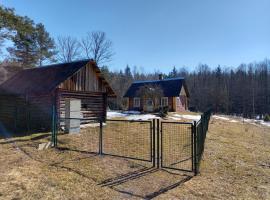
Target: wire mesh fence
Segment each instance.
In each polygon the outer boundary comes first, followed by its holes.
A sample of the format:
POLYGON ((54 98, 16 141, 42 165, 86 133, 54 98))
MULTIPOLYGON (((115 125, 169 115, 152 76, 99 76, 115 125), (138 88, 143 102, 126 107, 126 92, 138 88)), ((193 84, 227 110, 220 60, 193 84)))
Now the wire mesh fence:
POLYGON ((209 122, 211 115, 211 110, 207 110, 209 111, 205 112, 201 115, 201 119, 196 123, 194 125, 194 152, 195 150, 194 163, 195 164, 194 171, 196 175, 199 172, 200 166, 201 161, 204 150, 206 135, 206 134, 208 130, 209 122))
POLYGON ((96 153, 96 154, 100 153, 100 136, 102 124, 102 121, 99 119, 76 118, 75 118, 59 118, 56 122, 56 126, 52 136, 52 140, 55 145, 56 146, 61 149, 68 149, 74 151, 90 153, 96 153))
POLYGON ((211 111, 206 111, 198 122, 184 122, 160 121, 159 119, 147 120, 107 120, 103 123, 103 119, 71 118, 60 118, 52 117, 53 124, 52 139, 53 144, 59 148, 68 149, 74 151, 92 153, 103 155, 116 156, 122 158, 131 159, 150 163, 151 165, 164 168, 182 170, 182 171, 198 173, 204 149, 205 140, 211 113, 211 111))
POLYGON ((66 149, 83 152, 94 153, 102 155, 107 155, 150 162, 153 162, 153 126, 152 121, 146 121, 138 120, 140 121, 128 120, 107 120, 104 123, 102 119, 71 118, 61 118, 57 119, 53 118, 56 122, 52 136, 52 141, 54 145, 61 149, 66 149))
POLYGON ((152 121, 145 121, 139 120, 141 121, 127 120, 107 120, 105 126, 103 126, 102 143, 102 154, 122 157, 139 160, 152 162, 152 157, 153 147, 152 142, 153 138, 152 129, 152 121))
POLYGON ((192 160, 193 150, 193 146, 192 127, 192 123, 170 122, 161 122, 161 167, 173 169, 178 169, 180 170, 192 172, 193 158, 192 160))

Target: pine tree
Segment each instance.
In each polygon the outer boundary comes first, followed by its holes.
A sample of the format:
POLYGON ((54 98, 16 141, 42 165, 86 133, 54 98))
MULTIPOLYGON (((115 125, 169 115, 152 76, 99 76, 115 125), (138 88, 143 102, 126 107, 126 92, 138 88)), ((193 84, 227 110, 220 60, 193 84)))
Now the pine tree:
POLYGON ((37 56, 38 62, 40 66, 42 65, 44 61, 48 61, 53 62, 55 61, 54 56, 56 55, 55 46, 54 40, 51 38, 49 34, 45 29, 44 25, 41 23, 40 23, 36 25, 36 30, 37 38, 36 36, 37 48, 37 56))
POLYGON ((16 32, 15 36, 12 36, 12 40, 15 46, 8 48, 8 50, 12 57, 16 62, 20 62, 25 68, 33 67, 37 64, 38 60, 37 51, 37 35, 34 26, 34 22, 30 19, 27 17, 20 18, 22 23, 18 26, 16 32))

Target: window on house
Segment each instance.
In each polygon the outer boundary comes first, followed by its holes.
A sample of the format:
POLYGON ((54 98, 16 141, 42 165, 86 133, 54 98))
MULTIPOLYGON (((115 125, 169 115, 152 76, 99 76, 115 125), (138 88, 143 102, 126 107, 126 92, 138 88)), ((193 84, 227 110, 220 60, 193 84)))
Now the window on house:
POLYGON ((180 97, 178 97, 176 98, 177 106, 180 106, 181 104, 180 97))
POLYGON ((161 106, 168 106, 168 97, 162 97, 161 100, 161 106))
POLYGON ((149 106, 153 106, 153 100, 151 99, 147 99, 146 101, 146 105, 149 106))
POLYGON ((140 98, 134 98, 134 107, 140 107, 140 98))

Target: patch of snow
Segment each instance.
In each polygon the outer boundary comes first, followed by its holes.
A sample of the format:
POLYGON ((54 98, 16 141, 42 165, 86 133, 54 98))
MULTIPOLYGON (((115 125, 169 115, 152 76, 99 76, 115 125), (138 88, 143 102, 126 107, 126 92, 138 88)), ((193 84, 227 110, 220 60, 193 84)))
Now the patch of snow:
POLYGON ((229 121, 230 119, 231 118, 225 117, 220 116, 216 115, 211 116, 216 119, 219 119, 229 121))
POLYGON ((270 122, 264 122, 262 119, 261 122, 262 120, 261 124, 266 126, 270 127, 270 122))
POLYGON ((147 120, 156 118, 160 118, 155 115, 151 114, 142 114, 140 115, 131 115, 126 117, 127 120, 147 120))
POLYGON ((182 114, 184 115, 177 114, 173 114, 173 118, 174 117, 179 119, 177 120, 184 119, 182 118, 196 121, 198 121, 202 118, 201 117, 200 115, 190 115, 182 114))
POLYGON ((107 114, 107 118, 109 119, 118 117, 122 117, 128 120, 147 120, 157 118, 160 118, 155 115, 151 114, 140 114, 140 112, 138 111, 123 111, 125 112, 117 111, 108 111, 107 114))
POLYGON ((124 113, 123 113, 119 111, 108 111, 107 114, 108 119, 109 118, 120 117, 125 117, 129 115, 124 113))
POLYGON ((140 114, 142 112, 136 111, 125 111, 122 113, 129 114, 140 114))
POLYGON ((234 123, 241 122, 247 123, 258 126, 259 125, 267 126, 270 127, 270 122, 264 122, 263 120, 253 119, 244 118, 244 119, 240 117, 233 116, 229 116, 227 117, 216 115, 211 116, 216 119, 224 120, 230 122, 234 123), (236 119, 238 120, 235 120, 236 119))
POLYGON ((181 120, 183 118, 169 116, 168 118, 174 120, 181 120))

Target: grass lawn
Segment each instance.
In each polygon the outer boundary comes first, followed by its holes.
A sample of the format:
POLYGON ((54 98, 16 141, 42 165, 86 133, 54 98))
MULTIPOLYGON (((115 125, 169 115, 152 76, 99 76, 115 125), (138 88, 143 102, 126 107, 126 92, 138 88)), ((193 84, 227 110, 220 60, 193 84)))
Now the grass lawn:
MULTIPOLYGON (((46 133, 8 139, 0 139, 0 199, 141 199, 145 198, 166 199, 270 199, 270 128, 248 124, 236 123, 213 119, 212 118, 206 140, 205 152, 201 166, 201 174, 195 177, 191 177, 187 174, 169 170, 159 170, 151 167, 151 163, 137 161, 109 156, 100 156, 95 153, 98 149, 98 128, 87 128, 78 135, 59 135, 59 149, 49 149, 41 151, 37 150, 38 144, 50 140, 50 136, 46 133)), ((148 133, 148 124, 136 127, 129 125, 118 127, 113 123, 115 132, 111 132, 105 129, 104 133, 108 139, 103 151, 117 153, 118 149, 126 156, 134 156, 138 155, 144 158, 149 158, 149 151, 150 137, 145 137, 148 133), (118 145, 120 149, 113 148, 113 144, 121 140, 125 140, 126 145, 118 145), (133 141, 143 144, 133 148, 128 148, 133 141), (125 136, 125 132, 135 136, 131 138, 125 136)), ((174 153, 167 149, 166 154, 174 153)), ((183 147, 188 145, 183 143, 183 147)))

